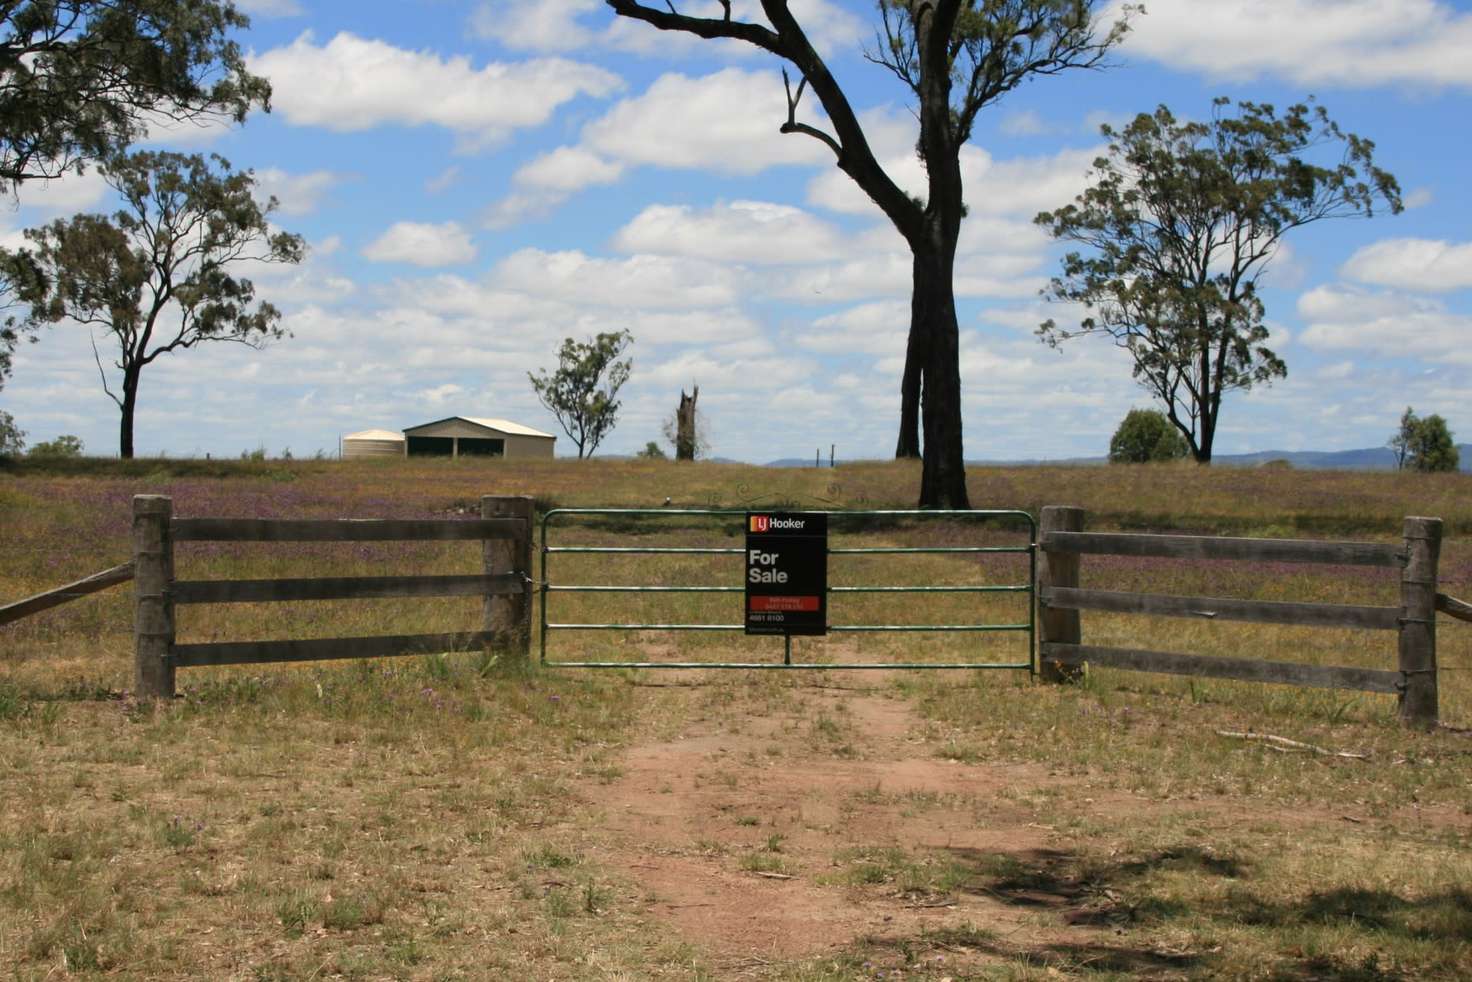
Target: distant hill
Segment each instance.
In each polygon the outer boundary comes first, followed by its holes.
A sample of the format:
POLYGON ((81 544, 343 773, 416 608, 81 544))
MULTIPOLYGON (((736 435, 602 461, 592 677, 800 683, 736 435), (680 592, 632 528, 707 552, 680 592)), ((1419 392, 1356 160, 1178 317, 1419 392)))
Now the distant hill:
MULTIPOLYGON (((1280 459, 1299 469, 1372 470, 1393 470, 1395 466, 1394 454, 1387 446, 1339 451, 1289 451, 1271 450, 1240 454, 1221 454, 1212 458, 1215 465, 1251 467, 1280 459)), ((1107 464, 1107 457, 1100 456, 1083 458, 1008 460, 967 460, 968 466, 1095 466, 1107 464)), ((812 458, 783 458, 763 465, 770 467, 813 467, 812 458)), ((1458 444, 1461 472, 1472 472, 1472 444, 1458 444)))
MULTIPOLYGON (((1281 451, 1273 450, 1244 454, 1214 456, 1214 463, 1230 466, 1258 466, 1269 461, 1284 460, 1296 468, 1310 469, 1365 470, 1395 470, 1395 455, 1387 446, 1339 451, 1281 451)), ((1458 444, 1461 472, 1472 472, 1472 444, 1458 444)))

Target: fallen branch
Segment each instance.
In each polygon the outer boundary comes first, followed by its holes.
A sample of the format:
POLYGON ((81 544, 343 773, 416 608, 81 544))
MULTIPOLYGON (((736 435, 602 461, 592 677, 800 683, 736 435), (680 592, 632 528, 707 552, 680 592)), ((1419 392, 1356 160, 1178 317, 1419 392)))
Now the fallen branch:
POLYGON ((1353 759, 1369 759, 1370 754, 1344 751, 1334 751, 1314 745, 1270 734, 1232 731, 1216 731, 1217 735, 1228 738, 1267 743, 1269 749, 1281 752, 1311 752, 1319 755, 1353 759))
POLYGON ((760 871, 753 871, 757 876, 771 879, 788 880, 797 878, 793 875, 774 872, 760 871))

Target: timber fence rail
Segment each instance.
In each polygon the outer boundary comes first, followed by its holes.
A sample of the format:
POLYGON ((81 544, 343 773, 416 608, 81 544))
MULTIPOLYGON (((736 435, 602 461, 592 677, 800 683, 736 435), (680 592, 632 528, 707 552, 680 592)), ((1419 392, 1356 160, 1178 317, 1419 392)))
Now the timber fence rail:
POLYGON ((1442 531, 1440 518, 1405 518, 1402 544, 1085 532, 1083 509, 1053 505, 1042 510, 1039 543, 1042 554, 1039 576, 1040 634, 1039 654, 1043 679, 1057 682, 1076 676, 1086 663, 1140 671, 1397 694, 1401 719, 1415 725, 1434 725, 1438 718, 1435 611, 1472 621, 1472 606, 1437 592, 1437 567, 1442 531), (1401 605, 1382 606, 1279 602, 1082 589, 1078 586, 1081 555, 1106 555, 1374 566, 1400 571, 1401 605), (1396 670, 1322 666, 1244 658, 1218 657, 1083 644, 1080 612, 1087 610, 1325 627, 1345 627, 1398 632, 1398 664, 1396 670))
POLYGON ((173 697, 176 669, 187 667, 392 656, 462 650, 479 645, 504 648, 525 659, 530 646, 532 500, 527 497, 482 497, 479 520, 288 520, 173 517, 170 497, 141 494, 133 499, 133 561, 129 566, 135 583, 135 692, 142 698, 173 697), (175 637, 175 606, 182 604, 291 601, 480 595, 485 600, 482 631, 299 640, 248 641, 178 644, 175 637), (483 574, 179 581, 174 578, 174 546, 185 541, 273 542, 458 541, 483 542, 483 574))
POLYGON ((66 585, 7 604, 0 606, 0 625, 8 624, 48 609, 53 608, 133 579, 134 567, 133 562, 127 562, 66 585))

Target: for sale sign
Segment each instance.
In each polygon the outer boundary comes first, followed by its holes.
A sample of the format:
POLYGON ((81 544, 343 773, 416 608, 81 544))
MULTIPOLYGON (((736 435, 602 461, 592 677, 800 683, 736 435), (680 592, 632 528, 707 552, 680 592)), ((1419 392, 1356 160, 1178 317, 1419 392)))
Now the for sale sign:
POLYGON ((745 632, 749 635, 824 635, 827 631, 826 608, 827 584, 827 515, 821 513, 749 512, 747 516, 745 595, 745 632))

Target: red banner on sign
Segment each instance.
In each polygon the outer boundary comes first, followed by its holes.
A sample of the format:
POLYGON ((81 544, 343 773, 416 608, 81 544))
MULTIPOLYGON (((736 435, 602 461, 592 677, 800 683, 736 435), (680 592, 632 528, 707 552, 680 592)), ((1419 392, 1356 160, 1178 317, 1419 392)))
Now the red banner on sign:
POLYGON ((816 596, 764 596, 758 595, 749 597, 749 610, 760 612, 786 611, 803 612, 817 612, 820 608, 820 598, 816 596))

